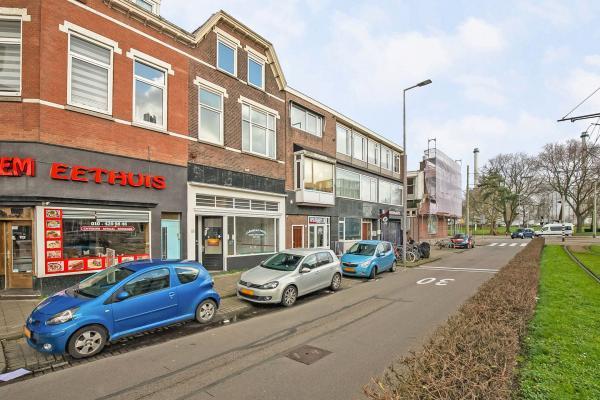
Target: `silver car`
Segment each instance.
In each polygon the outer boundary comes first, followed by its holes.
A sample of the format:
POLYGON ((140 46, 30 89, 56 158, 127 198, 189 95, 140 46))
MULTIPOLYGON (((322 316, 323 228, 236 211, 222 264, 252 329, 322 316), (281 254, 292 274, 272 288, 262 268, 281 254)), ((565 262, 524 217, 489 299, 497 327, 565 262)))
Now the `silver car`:
POLYGON ((237 286, 237 297, 253 302, 262 303, 280 303, 284 306, 288 307, 293 305, 298 297, 319 290, 329 287, 333 292, 341 287, 342 272, 339 260, 333 251, 325 249, 287 249, 274 255, 257 266, 242 274, 237 286))

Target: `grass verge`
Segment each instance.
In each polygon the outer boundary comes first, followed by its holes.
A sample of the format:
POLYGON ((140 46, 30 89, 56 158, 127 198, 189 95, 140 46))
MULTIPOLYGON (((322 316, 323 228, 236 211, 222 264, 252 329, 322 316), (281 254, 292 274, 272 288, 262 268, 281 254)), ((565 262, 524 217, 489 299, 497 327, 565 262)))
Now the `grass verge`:
POLYGON ((538 284, 540 256, 544 243, 543 239, 534 239, 492 278, 481 286, 477 293, 466 302, 443 326, 439 327, 421 350, 413 353, 390 366, 382 378, 376 379, 364 388, 365 394, 372 399, 384 400, 401 399, 508 399, 513 395, 514 373, 521 342, 526 332, 527 323, 533 315, 538 284))
MULTIPOLYGON (((539 292, 539 300, 535 316, 530 325, 529 334, 525 341, 525 351, 519 374, 520 386, 518 397, 524 399, 600 399, 600 312, 600 286, 576 265, 568 256, 560 246, 546 246, 542 259, 539 292)), ((575 255, 587 266, 600 264, 600 248, 597 254, 590 252, 579 252, 575 255)))
POLYGON ((570 246, 569 248, 571 251, 579 260, 581 262, 593 272, 600 277, 600 246, 596 245, 592 245, 590 246, 570 246))

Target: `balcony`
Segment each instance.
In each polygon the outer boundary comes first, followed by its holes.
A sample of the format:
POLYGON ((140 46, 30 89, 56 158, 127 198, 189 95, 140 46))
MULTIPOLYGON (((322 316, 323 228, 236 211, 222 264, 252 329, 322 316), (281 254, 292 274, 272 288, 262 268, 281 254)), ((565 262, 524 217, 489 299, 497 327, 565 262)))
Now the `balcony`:
POLYGON ((335 205, 335 196, 333 192, 330 193, 311 190, 298 189, 295 191, 296 197, 296 203, 299 205, 305 205, 316 206, 329 207, 335 205))

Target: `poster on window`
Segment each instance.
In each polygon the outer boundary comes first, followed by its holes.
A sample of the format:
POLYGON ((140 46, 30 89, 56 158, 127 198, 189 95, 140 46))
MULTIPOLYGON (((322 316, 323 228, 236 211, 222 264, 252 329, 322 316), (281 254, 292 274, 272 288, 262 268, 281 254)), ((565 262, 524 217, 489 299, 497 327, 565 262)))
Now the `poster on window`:
POLYGON ((45 244, 45 265, 47 274, 56 274, 94 272, 124 262, 140 260, 149 258, 149 222, 127 222, 127 212, 112 212, 117 221, 111 221, 96 217, 96 211, 86 210, 82 212, 78 210, 46 208, 44 212, 44 221, 43 240, 45 244))

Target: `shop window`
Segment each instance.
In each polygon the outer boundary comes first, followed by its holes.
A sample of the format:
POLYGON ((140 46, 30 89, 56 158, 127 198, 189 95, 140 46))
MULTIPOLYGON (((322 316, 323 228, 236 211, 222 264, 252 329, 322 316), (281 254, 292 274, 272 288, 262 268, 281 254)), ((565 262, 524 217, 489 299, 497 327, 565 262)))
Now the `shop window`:
POLYGON ((337 152, 350 156, 352 155, 352 134, 350 129, 338 124, 336 127, 336 144, 337 152))
POLYGON ((21 20, 0 20, 0 95, 10 95, 17 96, 21 95, 21 20))
POLYGON ((306 157, 303 158, 304 168, 304 189, 329 193, 333 193, 333 183, 334 165, 326 162, 306 157))
POLYGON ((167 101, 167 72, 163 69, 138 60, 134 60, 134 121, 143 124, 154 126, 165 129, 166 127, 167 101))
POLYGON ((361 240, 361 229, 362 223, 361 218, 346 217, 339 220, 338 225, 338 230, 339 240, 361 240))
POLYGON ((219 144, 223 144, 223 93, 215 91, 205 87, 201 86, 199 90, 199 108, 198 135, 199 139, 213 143, 219 144))
POLYGON ((242 103, 242 150, 249 152, 254 153, 271 158, 276 158, 276 152, 275 115, 254 106, 242 103))
POLYGON ((361 186, 360 174, 352 172, 339 168, 337 168, 336 173, 336 193, 338 197, 345 197, 355 199, 360 199, 360 184, 361 186))
POLYGON ((257 58, 249 54, 248 57, 248 83, 253 86, 264 90, 264 61, 261 61, 257 58))
POLYGON ((259 254, 272 253, 276 252, 276 243, 277 239, 276 230, 276 219, 272 218, 238 217, 235 217, 235 236, 236 254, 240 255, 259 254))
POLYGON ((68 91, 68 104, 90 110, 108 114, 112 113, 112 76, 113 72, 112 61, 112 48, 95 41, 71 33, 69 37, 69 68, 68 91))

